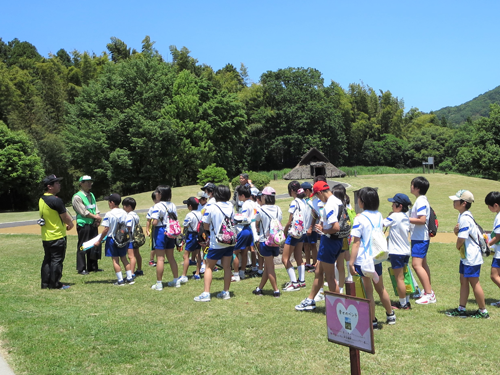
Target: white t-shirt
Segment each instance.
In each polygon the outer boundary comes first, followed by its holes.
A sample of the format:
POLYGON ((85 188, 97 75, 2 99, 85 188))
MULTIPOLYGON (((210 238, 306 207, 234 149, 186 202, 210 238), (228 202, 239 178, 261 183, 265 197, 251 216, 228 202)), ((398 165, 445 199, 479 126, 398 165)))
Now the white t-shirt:
POLYGON ((151 219, 155 219, 158 220, 156 226, 164 226, 168 225, 168 216, 167 211, 175 213, 177 216, 176 206, 172 202, 162 201, 154 205, 152 214, 151 215, 151 219))
POLYGON ((233 205, 229 202, 215 202, 209 210, 208 208, 205 212, 202 219, 203 223, 209 224, 210 228, 210 249, 219 249, 224 248, 229 246, 229 245, 218 243, 216 240, 216 236, 222 222, 225 216, 232 218, 233 214, 233 205))
POLYGON ((426 196, 422 195, 416 199, 415 203, 412 207, 410 215, 411 218, 417 218, 424 215, 426 216, 426 225, 419 225, 411 224, 411 240, 429 240, 429 236, 428 229, 430 210, 430 206, 426 196))
MULTIPOLYGON (((500 211, 496 216, 494 220, 493 231, 492 229, 491 238, 493 238, 496 234, 500 234, 500 211)), ((500 245, 499 243, 492 245, 492 250, 494 250, 495 251, 494 258, 500 258, 500 245)))
POLYGON ((242 204, 240 212, 238 215, 238 219, 242 219, 242 222, 236 225, 238 232, 239 232, 246 226, 250 224, 254 215, 253 216, 254 208, 254 202, 250 199, 243 202, 240 201, 241 205, 242 204))
POLYGON ((154 210, 154 206, 152 206, 148 211, 147 215, 146 216, 146 220, 150 220, 152 219, 151 216, 154 210))
POLYGON ((355 217, 350 236, 360 238, 360 246, 358 252, 357 257, 354 264, 359 266, 365 262, 368 258, 369 252, 369 244, 371 240, 371 236, 373 228, 378 226, 382 227, 383 223, 383 219, 381 213, 377 211, 370 211, 366 210, 361 214, 355 217))
POLYGON ((338 220, 339 206, 343 204, 338 198, 333 195, 332 194, 324 204, 324 208, 322 212, 321 220, 323 224, 323 230, 327 230, 331 228, 338 220))
POLYGON ((111 211, 107 212, 101 224, 104 227, 109 227, 108 236, 114 238, 115 233, 117 229, 118 223, 125 223, 127 218, 127 212, 120 208, 113 208, 111 211))
POLYGON ((461 250, 461 262, 465 265, 470 266, 474 266, 482 264, 483 260, 480 248, 477 242, 478 230, 470 211, 466 211, 463 213, 458 215, 458 221, 459 228, 458 237, 464 239, 465 239, 465 255, 461 250))
POLYGON ((188 232, 197 232, 197 230, 198 222, 201 221, 202 217, 200 212, 198 211, 190 211, 186 216, 184 220, 183 225, 184 228, 188 228, 188 232))
POLYGON ((300 210, 305 219, 305 212, 306 208, 305 207, 306 205, 303 199, 295 198, 295 199, 291 201, 288 212, 291 214, 293 214, 297 209, 301 209, 300 210))
POLYGON ((134 240, 133 235, 136 225, 140 223, 140 219, 139 217, 135 211, 130 211, 132 212, 127 213, 126 220, 127 227, 131 228, 130 229, 129 231, 130 235, 130 240, 131 244, 134 240))
POLYGON ((308 230, 311 225, 313 221, 313 214, 312 216, 313 209, 311 205, 309 203, 310 199, 308 198, 303 200, 305 204, 305 208, 304 210, 305 214, 304 216, 306 232, 308 230))
POLYGON ((259 222, 258 228, 260 235, 260 242, 265 242, 265 241, 269 234, 271 221, 272 219, 277 218, 281 223, 282 217, 282 212, 279 206, 273 205, 264 205, 259 207, 255 218, 257 222, 259 222))
POLYGON ((389 235, 388 246, 389 254, 399 255, 403 255, 407 256, 411 255, 411 249, 409 239, 409 232, 410 224, 409 219, 407 214, 402 212, 393 212, 391 215, 384 219, 383 224, 384 227, 389 227, 389 235))

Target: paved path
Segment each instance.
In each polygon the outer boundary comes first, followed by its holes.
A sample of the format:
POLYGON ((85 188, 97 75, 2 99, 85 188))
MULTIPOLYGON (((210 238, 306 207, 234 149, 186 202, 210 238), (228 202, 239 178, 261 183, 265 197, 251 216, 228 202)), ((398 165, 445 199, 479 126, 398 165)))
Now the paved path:
POLYGON ((0 354, 0 375, 16 375, 2 356, 1 351, 0 354))

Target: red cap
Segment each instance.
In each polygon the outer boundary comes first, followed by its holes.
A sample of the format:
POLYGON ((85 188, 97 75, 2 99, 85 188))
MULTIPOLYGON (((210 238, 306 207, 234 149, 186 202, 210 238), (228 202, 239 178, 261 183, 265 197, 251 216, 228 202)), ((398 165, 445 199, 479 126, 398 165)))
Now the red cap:
POLYGON ((311 198, 312 197, 318 193, 318 192, 328 190, 330 189, 328 184, 326 182, 322 181, 317 181, 313 186, 313 193, 311 194, 311 198))

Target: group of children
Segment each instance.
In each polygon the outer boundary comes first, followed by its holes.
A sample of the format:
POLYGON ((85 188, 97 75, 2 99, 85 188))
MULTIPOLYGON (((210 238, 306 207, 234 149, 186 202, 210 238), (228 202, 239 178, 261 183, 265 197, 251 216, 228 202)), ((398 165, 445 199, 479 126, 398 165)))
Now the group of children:
MULTIPOLYGON (((252 275, 261 277, 259 285, 252 293, 261 296, 268 280, 271 285, 273 296, 278 297, 284 292, 296 291, 306 287, 305 279, 306 265, 315 275, 310 294, 295 308, 301 311, 315 309, 317 301, 324 299, 321 288, 326 284, 330 291, 342 293, 345 280, 351 281, 353 275, 360 275, 374 318, 375 314, 374 288, 386 312, 386 324, 396 324, 395 310, 411 308, 404 280, 404 271, 412 257, 412 266, 423 289, 416 303, 422 305, 436 303, 436 297, 431 284, 431 274, 427 259, 429 244, 429 221, 431 210, 426 194, 429 188, 428 179, 416 176, 411 182, 410 192, 417 198, 413 205, 406 194, 400 193, 387 200, 392 203, 392 212, 385 220, 379 212, 379 197, 376 189, 365 187, 358 192, 357 203, 362 213, 351 217, 351 254, 346 236, 338 236, 342 229, 339 222, 344 210, 354 213, 344 187, 340 184, 331 189, 325 178, 318 176, 313 183, 292 181, 288 187, 289 194, 293 199, 289 206, 287 224, 281 228, 282 211, 276 204, 276 191, 269 186, 260 191, 246 183, 237 189, 237 213, 231 201, 231 192, 227 186, 208 183, 203 187, 201 196, 189 198, 183 202, 189 210, 183 222, 184 238, 183 269, 180 277, 174 254, 176 239, 168 235, 166 230, 170 220, 177 220, 176 206, 171 201, 171 187, 159 185, 152 195, 154 203, 147 215, 146 235, 152 238, 150 265, 156 265, 157 282, 151 288, 160 292, 163 288, 164 261, 167 257, 173 277, 166 285, 177 288, 188 281, 188 267, 192 261, 197 267, 192 279, 199 280, 204 272, 204 291, 193 299, 198 302, 209 302, 212 274, 218 264, 224 270, 224 286, 217 298, 230 299, 230 285, 245 278, 248 253, 252 254, 252 275), (381 263, 372 262, 372 233, 389 227, 388 246, 389 258, 396 282, 399 300, 392 303, 383 283, 381 263), (274 260, 280 253, 279 231, 284 237, 282 261, 289 279, 280 292, 276 278, 274 260), (292 254, 297 265, 297 275, 291 261, 292 254), (307 263, 302 260, 302 250, 305 250, 307 263), (206 243, 200 240, 200 234, 206 235, 206 243)), ((456 245, 461 255, 460 268, 460 302, 458 308, 447 312, 447 316, 489 318, 479 278, 482 259, 480 246, 477 242, 479 230, 469 210, 474 198, 468 190, 462 190, 450 198, 459 215, 454 231, 458 238, 456 245), (468 315, 465 311, 470 284, 480 309, 468 315)), ((130 248, 120 249, 114 244, 113 235, 119 222, 125 221, 131 234, 139 221, 132 197, 123 200, 123 210, 119 208, 121 197, 115 193, 106 198, 110 209, 102 223, 106 236, 106 256, 112 257, 117 279, 116 285, 133 284, 135 276, 141 275, 142 259, 138 249, 130 248), (120 259, 126 269, 126 279, 121 276, 120 259)), ((500 192, 490 192, 484 201, 491 211, 497 213, 492 235, 487 244, 495 250, 490 279, 500 288, 500 192)), ((379 323, 375 317, 373 324, 376 329, 379 323)), ((500 301, 491 305, 500 307, 500 301)))

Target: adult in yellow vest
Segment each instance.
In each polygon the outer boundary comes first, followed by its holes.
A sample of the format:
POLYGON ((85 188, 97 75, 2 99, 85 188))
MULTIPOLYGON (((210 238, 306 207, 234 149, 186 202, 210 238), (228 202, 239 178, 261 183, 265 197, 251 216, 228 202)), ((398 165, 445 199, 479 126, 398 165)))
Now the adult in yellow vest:
POLYGON ((72 204, 76 213, 77 221, 77 226, 78 240, 76 256, 76 266, 77 270, 80 275, 87 275, 91 272, 103 271, 98 266, 98 260, 101 259, 101 246, 95 247, 86 251, 79 251, 82 244, 98 235, 98 230, 101 220, 94 195, 90 192, 93 182, 90 176, 86 175, 79 178, 80 190, 72 197, 72 204))
POLYGON ((71 217, 68 213, 62 200, 55 195, 59 193, 61 186, 59 181, 63 178, 58 178, 54 175, 49 175, 42 180, 45 192, 39 201, 39 205, 41 232, 42 241, 45 253, 41 269, 41 289, 66 289, 70 287, 62 284, 61 281, 63 266, 63 262, 65 258, 67 242, 66 235, 66 231, 72 229, 74 225, 71 217))

